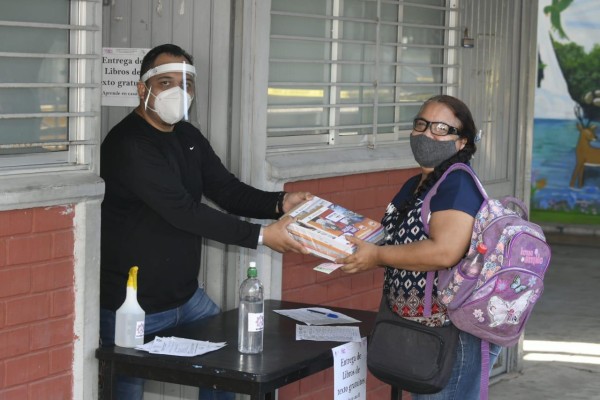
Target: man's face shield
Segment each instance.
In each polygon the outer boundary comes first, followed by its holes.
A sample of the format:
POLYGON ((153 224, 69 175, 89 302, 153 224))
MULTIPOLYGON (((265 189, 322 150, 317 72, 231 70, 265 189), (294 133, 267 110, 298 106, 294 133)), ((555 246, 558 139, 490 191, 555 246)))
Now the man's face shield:
POLYGON ((194 66, 183 62, 180 63, 169 63, 160 65, 150 69, 142 75, 141 80, 148 90, 148 95, 145 102, 146 106, 149 99, 150 94, 157 96, 162 92, 178 87, 180 87, 185 94, 186 92, 189 96, 183 96, 180 102, 184 120, 188 120, 188 111, 194 95, 194 79, 196 75, 196 71, 194 66), (158 77, 149 88, 146 83, 149 79, 158 75, 163 75, 158 77), (157 94, 152 93, 152 86, 154 86, 158 92, 157 94), (178 73, 180 73, 180 79, 178 73))

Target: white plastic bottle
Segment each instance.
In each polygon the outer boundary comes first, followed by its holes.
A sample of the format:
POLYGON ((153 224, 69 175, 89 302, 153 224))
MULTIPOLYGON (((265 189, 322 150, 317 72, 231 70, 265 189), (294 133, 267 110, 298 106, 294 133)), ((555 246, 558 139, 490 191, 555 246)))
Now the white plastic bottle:
POLYGON ((461 267, 463 274, 469 277, 477 277, 480 273, 483 266, 484 258, 487 251, 487 246, 482 242, 477 245, 476 249, 476 253, 472 260, 468 262, 463 264, 461 267))
POLYGON ((144 343, 144 335, 145 313, 137 301, 137 279, 138 267, 135 266, 130 268, 127 284, 126 298, 123 304, 116 312, 115 337, 115 343, 117 346, 133 348, 144 343))
POLYGON ((264 312, 263 285, 257 277, 256 262, 251 262, 247 272, 247 279, 242 282, 239 292, 240 296, 238 326, 238 350, 243 353, 254 354, 262 352, 263 348, 264 312))

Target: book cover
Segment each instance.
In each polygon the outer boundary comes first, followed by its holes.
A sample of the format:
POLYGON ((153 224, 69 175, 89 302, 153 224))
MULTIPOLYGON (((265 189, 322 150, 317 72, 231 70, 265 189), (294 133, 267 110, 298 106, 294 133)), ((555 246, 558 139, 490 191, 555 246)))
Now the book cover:
POLYGON ((372 243, 377 243, 384 238, 384 230, 380 223, 324 199, 316 196, 292 209, 288 214, 297 220, 289 225, 288 229, 292 236, 306 247, 313 254, 332 261, 338 258, 348 256, 354 252, 355 247, 346 240, 346 236, 353 236, 372 243))

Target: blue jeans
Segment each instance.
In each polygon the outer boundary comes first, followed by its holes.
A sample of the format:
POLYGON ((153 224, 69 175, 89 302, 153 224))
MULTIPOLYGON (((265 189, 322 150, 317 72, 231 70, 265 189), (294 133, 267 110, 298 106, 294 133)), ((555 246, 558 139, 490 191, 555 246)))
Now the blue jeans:
MULTIPOLYGON (((221 310, 206 294, 203 289, 198 288, 192 297, 184 304, 179 307, 145 316, 145 335, 151 334, 162 330, 198 320, 218 314, 221 310)), ((117 375, 116 392, 117 399, 128 400, 142 400, 144 391, 144 379, 117 375)), ((114 346, 115 316, 114 311, 100 308, 100 337, 102 346, 114 346)), ((200 388, 199 400, 234 400, 235 394, 207 388, 200 388)))
MULTIPOLYGON (((481 340, 474 336, 465 332, 461 331, 459 337, 456 358, 453 368, 452 374, 446 387, 440 392, 433 394, 411 394, 412 400, 480 400, 481 354, 481 340)), ((490 343, 489 349, 490 361, 490 372, 501 350, 501 346, 490 343)))

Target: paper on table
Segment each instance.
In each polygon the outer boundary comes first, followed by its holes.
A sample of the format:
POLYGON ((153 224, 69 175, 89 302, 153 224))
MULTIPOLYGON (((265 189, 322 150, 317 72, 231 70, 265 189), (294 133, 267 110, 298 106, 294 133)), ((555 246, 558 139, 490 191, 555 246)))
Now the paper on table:
POLYGON ((174 337, 169 337, 165 338, 156 336, 154 340, 142 345, 136 346, 137 350, 147 351, 154 354, 161 354, 179 356, 187 356, 189 357, 203 354, 217 350, 225 346, 226 342, 218 343, 174 337))
POLYGON ((354 326, 309 326, 296 324, 296 340, 330 341, 347 342, 360 342, 361 340, 360 331, 358 327, 354 326))
POLYGON ((318 307, 311 307, 309 308, 292 309, 282 310, 273 310, 280 314, 304 323, 308 325, 322 325, 345 324, 362 322, 358 320, 341 313, 336 312, 326 308, 318 307))

